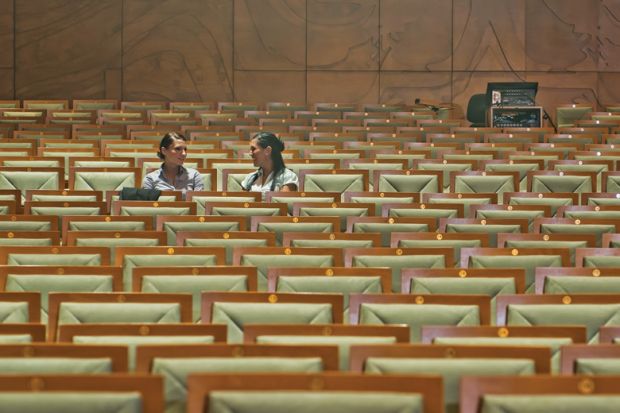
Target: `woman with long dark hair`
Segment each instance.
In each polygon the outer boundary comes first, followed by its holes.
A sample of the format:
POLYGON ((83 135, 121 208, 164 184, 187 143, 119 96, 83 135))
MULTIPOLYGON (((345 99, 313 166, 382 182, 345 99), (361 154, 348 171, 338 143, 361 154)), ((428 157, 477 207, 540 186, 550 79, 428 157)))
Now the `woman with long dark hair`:
POLYGON ((268 132, 259 132, 250 142, 250 154, 254 163, 258 170, 246 176, 241 185, 244 190, 264 193, 270 191, 297 191, 298 185, 298 178, 296 174, 286 167, 282 156, 282 152, 285 148, 284 143, 272 133, 268 132))

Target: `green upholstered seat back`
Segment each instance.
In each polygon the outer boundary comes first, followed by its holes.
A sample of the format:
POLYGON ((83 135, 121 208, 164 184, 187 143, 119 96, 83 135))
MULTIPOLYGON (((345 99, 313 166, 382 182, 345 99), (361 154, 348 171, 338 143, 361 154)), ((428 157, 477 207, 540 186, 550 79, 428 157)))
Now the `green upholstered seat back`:
POLYGON ((239 292, 248 291, 247 281, 247 277, 242 275, 216 275, 202 276, 198 277, 193 275, 183 276, 175 276, 157 275, 155 276, 144 276, 142 280, 142 292, 149 293, 191 293, 193 297, 193 318, 197 323, 200 319, 201 301, 201 292, 206 291, 235 291, 239 292))
POLYGON ((413 304, 375 304, 365 303, 361 305, 359 313, 359 324, 407 324, 410 328, 410 342, 420 342, 421 338, 421 327, 425 325, 480 326, 480 320, 479 307, 472 305, 450 305, 428 304, 421 305, 413 304))
POLYGON ((142 397, 137 392, 96 392, 82 391, 78 392, 60 391, 40 392, 0 392, 0 404, 4 413, 35 413, 39 412, 54 413, 81 413, 86 412, 109 413, 145 413, 142 407, 142 397))
POLYGON ((519 376, 535 374, 535 368, 534 361, 526 359, 486 358, 451 358, 447 359, 439 358, 392 358, 370 357, 365 361, 364 371, 368 373, 381 374, 424 374, 441 375, 444 385, 444 400, 446 413, 459 413, 459 401, 460 381, 462 376, 480 376, 515 375, 519 376))
POLYGON ((481 413, 499 413, 508 412, 531 413, 549 412, 578 413, 586 412, 591 413, 611 413, 617 411, 617 407, 620 402, 620 396, 606 395, 568 395, 564 394, 550 395, 530 395, 485 395, 482 399, 481 413))
POLYGON ((250 323, 271 324, 329 324, 333 322, 331 304, 282 303, 249 303, 227 302, 215 302, 213 306, 211 323, 216 324, 226 324, 228 328, 227 342, 232 343, 240 343, 243 339, 243 326, 250 323))
POLYGON ((558 304, 532 304, 526 305, 512 304, 507 307, 507 325, 582 325, 586 326, 588 343, 598 343, 598 331, 601 326, 612 326, 620 324, 620 304, 574 304, 570 305, 558 304))
POLYGON ((381 392, 352 392, 340 391, 336 392, 296 391, 242 391, 217 391, 210 393, 208 412, 213 413, 226 413, 230 412, 243 413, 256 413, 260 412, 281 413, 289 413, 294 411, 298 413, 386 413, 390 412, 409 413, 423 413, 423 399, 421 395, 413 393, 381 392))
POLYGON ((6 291, 29 292, 40 292, 41 296, 41 321, 47 324, 48 314, 48 296, 50 292, 113 292, 112 280, 112 276, 98 275, 70 276, 56 275, 52 276, 48 275, 30 275, 8 274, 5 289, 6 291))
POLYGON ((164 380, 164 397, 166 405, 166 413, 186 413, 187 383, 187 376, 192 373, 227 372, 233 373, 244 372, 294 372, 317 373, 323 370, 321 358, 263 357, 203 357, 181 358, 158 357, 153 360, 151 372, 163 376, 164 380))
POLYGON ((358 255, 353 257, 352 262, 352 267, 389 267, 392 271, 392 292, 400 292, 400 287, 401 269, 406 268, 445 268, 446 264, 444 255, 436 255, 428 254, 426 255, 403 255, 399 256, 395 255, 358 255))

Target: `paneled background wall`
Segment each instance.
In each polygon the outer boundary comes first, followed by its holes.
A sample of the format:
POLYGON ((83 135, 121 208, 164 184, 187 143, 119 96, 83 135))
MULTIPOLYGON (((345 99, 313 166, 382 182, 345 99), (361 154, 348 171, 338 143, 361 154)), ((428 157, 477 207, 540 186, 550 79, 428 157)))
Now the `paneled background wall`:
POLYGON ((221 100, 320 102, 413 102, 415 98, 435 102, 451 102, 465 108, 471 94, 484 92, 488 81, 539 81, 538 102, 552 109, 557 103, 588 102, 599 105, 620 101, 620 0, 0 0, 0 99, 85 98, 114 98, 126 100, 221 100))

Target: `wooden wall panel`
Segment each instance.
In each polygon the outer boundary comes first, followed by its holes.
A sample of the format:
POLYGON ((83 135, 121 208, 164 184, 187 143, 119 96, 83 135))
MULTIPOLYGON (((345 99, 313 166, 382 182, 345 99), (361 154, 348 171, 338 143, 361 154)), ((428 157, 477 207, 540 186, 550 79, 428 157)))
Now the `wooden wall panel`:
POLYGON ((14 49, 14 40, 13 36, 14 26, 13 27, 14 20, 13 16, 14 8, 14 0, 0 0, 0 50, 2 51, 0 54, 0 99, 12 99, 14 94, 13 83, 13 73, 14 63, 13 59, 14 49))
POLYGON ((123 71, 123 100, 231 100, 233 95, 232 46, 232 0, 134 0, 124 2, 123 71))
POLYGON ((599 0, 527 0, 526 7, 526 27, 527 71, 551 71, 555 72, 572 71, 592 71, 597 70, 598 50, 597 38, 599 9, 599 0))
POLYGON ((531 77, 535 80, 539 82, 539 90, 536 98, 537 104, 542 105, 549 113, 553 117, 555 117, 555 109, 559 104, 568 103, 587 103, 592 104, 596 109, 597 105, 596 93, 598 86, 598 77, 596 72, 573 72, 571 73, 539 73, 531 77))
POLYGON ((382 0, 381 5, 381 70, 412 71, 450 71, 452 62, 452 0, 435 0, 431 2, 426 0, 382 0))
POLYGON ((616 104, 620 103, 620 73, 614 73, 604 72, 598 74, 598 100, 600 105, 600 109, 604 110, 605 106, 611 104, 616 104))
POLYGON ((105 71, 109 69, 119 69, 121 65, 121 0, 68 2, 59 0, 18 0, 15 4, 15 16, 16 33, 15 38, 16 58, 15 89, 18 98, 98 98, 105 97, 105 71))
POLYGON ((380 94, 379 101, 386 103, 404 103, 412 105, 418 97, 422 102, 436 104, 434 103, 450 102, 452 97, 452 76, 451 72, 399 72, 393 71, 381 73, 380 90, 380 94))
POLYGON ((310 70, 372 70, 377 71, 379 67, 379 0, 307 0, 307 65, 310 70))
POLYGON ((431 103, 452 102, 465 111, 470 95, 485 92, 487 81, 539 81, 540 87, 538 101, 552 111, 558 103, 589 102, 597 106, 620 99, 620 3, 616 0, 373 0, 86 0, 75 2, 57 0, 0 0, 0 98, 115 98, 125 100, 267 100, 413 103, 416 97, 431 103))
POLYGON ((454 45, 453 68, 457 71, 519 71, 525 69, 525 51, 524 47, 525 31, 525 5, 524 0, 454 0, 454 28, 453 37, 454 45))
POLYGON ((316 103, 323 102, 351 103, 368 102, 377 102, 379 90, 379 76, 377 72, 359 72, 312 71, 307 74, 307 95, 308 102, 316 103))
POLYGON ((261 102, 273 101, 306 102, 306 71, 236 71, 235 76, 236 93, 235 99, 240 101, 261 102))
POLYGON ((235 0, 234 14, 235 70, 305 70, 306 62, 306 7, 305 0, 235 0))
POLYGON ((599 15, 599 49, 598 71, 620 71, 620 3, 616 0, 602 0, 599 15))

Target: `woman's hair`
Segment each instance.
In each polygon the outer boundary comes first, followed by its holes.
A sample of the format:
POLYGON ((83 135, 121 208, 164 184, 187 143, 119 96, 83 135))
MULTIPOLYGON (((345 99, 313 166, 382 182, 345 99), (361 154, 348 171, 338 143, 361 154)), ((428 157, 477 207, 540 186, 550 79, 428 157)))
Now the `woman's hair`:
POLYGON ((286 167, 284 160, 282 156, 282 151, 284 151, 285 147, 284 143, 276 136, 270 132, 260 132, 254 136, 259 146, 264 149, 268 147, 272 148, 271 154, 271 158, 273 162, 273 174, 274 180, 277 175, 286 167))
POLYGON ((173 144, 174 140, 180 140, 187 141, 187 138, 183 135, 176 132, 169 132, 164 135, 158 147, 157 155, 161 160, 165 159, 164 155, 160 152, 162 147, 168 149, 171 144, 173 144))

